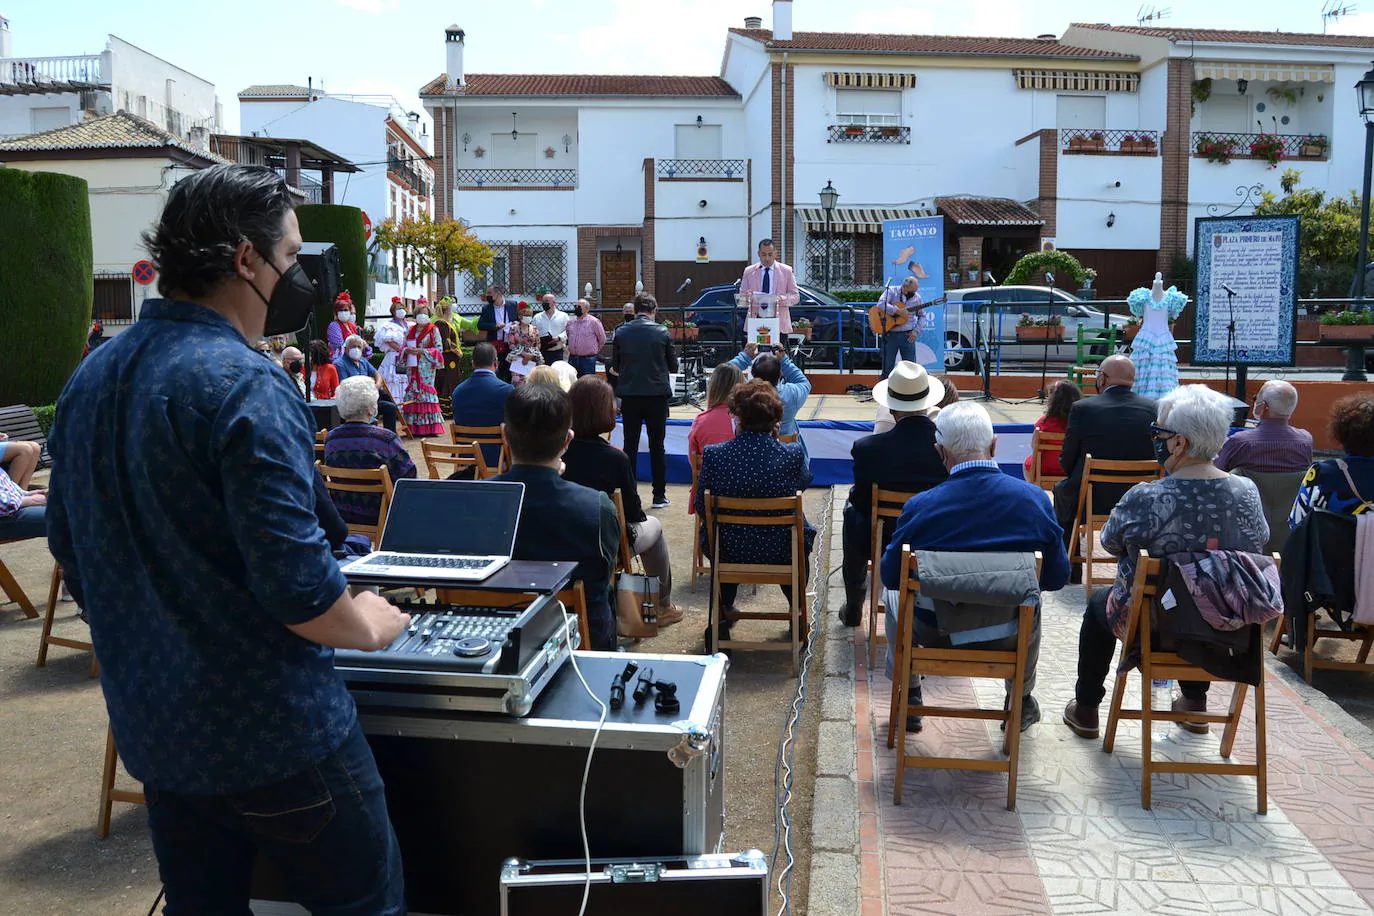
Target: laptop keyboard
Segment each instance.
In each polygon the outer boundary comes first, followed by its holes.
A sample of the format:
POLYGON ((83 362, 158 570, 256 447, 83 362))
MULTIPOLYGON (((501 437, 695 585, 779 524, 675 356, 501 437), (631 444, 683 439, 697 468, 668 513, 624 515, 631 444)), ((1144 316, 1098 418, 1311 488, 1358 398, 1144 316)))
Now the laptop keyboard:
POLYGON ((466 557, 421 556, 400 554, 379 554, 360 565, 421 567, 435 569, 480 569, 489 565, 491 561, 486 559, 466 557))

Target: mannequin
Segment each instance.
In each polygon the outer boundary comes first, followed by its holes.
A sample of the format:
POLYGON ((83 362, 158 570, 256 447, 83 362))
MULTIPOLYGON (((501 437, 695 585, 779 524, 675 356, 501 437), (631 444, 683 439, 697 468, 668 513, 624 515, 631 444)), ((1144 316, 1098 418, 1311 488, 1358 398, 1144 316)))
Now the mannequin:
POLYGON ((1151 289, 1137 288, 1126 298, 1132 314, 1141 319, 1141 329, 1132 343, 1131 356, 1136 366, 1136 380, 1133 390, 1142 396, 1158 399, 1178 387, 1179 383, 1175 342, 1169 325, 1181 312, 1188 302, 1187 297, 1172 286, 1165 291, 1161 273, 1156 272, 1151 289))

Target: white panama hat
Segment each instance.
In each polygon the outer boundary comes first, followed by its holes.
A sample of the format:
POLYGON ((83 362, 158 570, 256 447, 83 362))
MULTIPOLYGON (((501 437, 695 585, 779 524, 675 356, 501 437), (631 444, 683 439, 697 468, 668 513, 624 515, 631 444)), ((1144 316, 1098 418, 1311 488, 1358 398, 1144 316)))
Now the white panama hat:
POLYGON ((922 365, 908 361, 899 361, 887 379, 879 382, 873 389, 874 400, 891 411, 906 413, 922 411, 938 405, 944 396, 944 386, 939 379, 930 376, 922 365))

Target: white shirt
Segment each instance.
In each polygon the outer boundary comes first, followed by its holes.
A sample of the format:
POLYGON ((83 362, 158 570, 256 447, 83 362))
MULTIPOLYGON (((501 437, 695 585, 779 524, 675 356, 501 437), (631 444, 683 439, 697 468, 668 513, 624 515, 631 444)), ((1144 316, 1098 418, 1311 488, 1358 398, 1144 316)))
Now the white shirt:
POLYGON ((569 320, 569 315, 555 308, 551 314, 541 308, 534 316, 534 324, 541 338, 548 336, 558 338, 558 348, 566 345, 566 326, 569 320))

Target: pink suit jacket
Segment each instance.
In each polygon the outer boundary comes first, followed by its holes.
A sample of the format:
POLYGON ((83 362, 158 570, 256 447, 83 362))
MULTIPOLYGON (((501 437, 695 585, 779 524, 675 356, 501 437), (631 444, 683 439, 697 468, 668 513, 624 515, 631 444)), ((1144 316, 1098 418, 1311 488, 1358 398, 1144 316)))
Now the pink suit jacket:
MULTIPOLYGON (((801 300, 792 267, 777 261, 772 266, 770 293, 779 296, 777 311, 780 322, 780 332, 785 334, 791 333, 790 306, 801 300)), ((761 293, 763 269, 757 261, 745 268, 741 279, 740 292, 761 293)), ((751 317, 757 317, 757 309, 751 306, 749 313, 751 317)))

